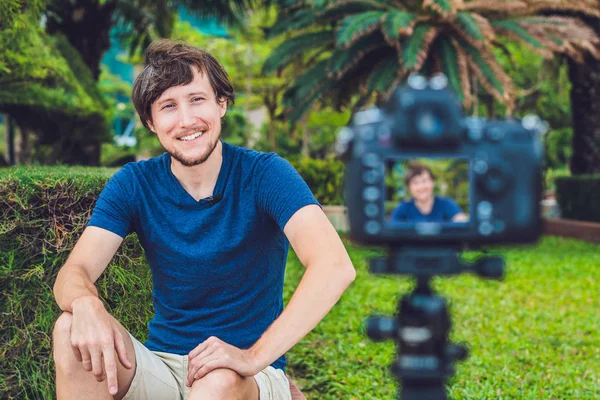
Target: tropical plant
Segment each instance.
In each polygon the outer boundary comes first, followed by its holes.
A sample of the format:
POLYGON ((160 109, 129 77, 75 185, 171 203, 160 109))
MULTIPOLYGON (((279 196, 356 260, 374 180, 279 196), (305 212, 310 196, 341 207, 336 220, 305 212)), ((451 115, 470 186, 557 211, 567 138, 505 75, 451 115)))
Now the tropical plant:
POLYGON ((271 35, 280 35, 292 29, 296 34, 275 50, 264 65, 264 72, 271 73, 287 67, 299 59, 310 59, 311 67, 298 77, 284 96, 284 104, 288 107, 290 118, 297 120, 320 99, 329 98, 338 106, 352 105, 356 109, 374 99, 383 99, 411 73, 418 72, 429 75, 442 71, 448 78, 449 83, 466 108, 470 108, 479 90, 483 90, 506 106, 509 114, 514 107, 516 94, 513 82, 494 56, 494 48, 504 49, 500 36, 523 42, 535 52, 549 58, 555 53, 564 53, 581 62, 588 53, 600 59, 599 39, 593 30, 576 17, 540 16, 536 14, 548 10, 573 10, 586 15, 600 16, 600 9, 594 5, 597 0, 584 0, 576 2, 559 2, 555 0, 476 0, 472 1, 454 0, 281 0, 282 16, 271 28, 271 35))

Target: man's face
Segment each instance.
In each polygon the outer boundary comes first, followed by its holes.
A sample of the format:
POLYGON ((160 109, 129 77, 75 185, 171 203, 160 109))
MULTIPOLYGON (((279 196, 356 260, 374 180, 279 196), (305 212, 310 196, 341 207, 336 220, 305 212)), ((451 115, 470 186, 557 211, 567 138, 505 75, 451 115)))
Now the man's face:
POLYGON ((412 197, 417 201, 426 201, 433 197, 434 187, 434 182, 431 176, 427 171, 423 171, 422 173, 414 177, 410 180, 409 185, 409 191, 412 197))
POLYGON ((206 161, 215 149, 221 134, 221 118, 226 114, 226 101, 218 102, 214 92, 206 74, 194 67, 194 78, 192 82, 186 85, 172 87, 164 91, 151 107, 152 122, 148 122, 149 127, 157 136, 163 148, 175 159, 185 166, 191 166, 198 165, 206 161))

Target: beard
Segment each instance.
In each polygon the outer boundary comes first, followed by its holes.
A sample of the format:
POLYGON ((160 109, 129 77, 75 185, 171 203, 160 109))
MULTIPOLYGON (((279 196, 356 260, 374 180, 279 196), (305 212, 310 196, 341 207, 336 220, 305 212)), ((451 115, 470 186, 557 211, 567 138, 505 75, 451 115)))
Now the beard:
POLYGON ((208 143, 206 150, 198 156, 192 157, 186 157, 180 152, 174 149, 168 149, 165 145, 162 146, 169 155, 174 159, 186 167, 191 167, 199 165, 205 162, 210 156, 214 151, 221 136, 219 132, 219 136, 213 141, 208 143))

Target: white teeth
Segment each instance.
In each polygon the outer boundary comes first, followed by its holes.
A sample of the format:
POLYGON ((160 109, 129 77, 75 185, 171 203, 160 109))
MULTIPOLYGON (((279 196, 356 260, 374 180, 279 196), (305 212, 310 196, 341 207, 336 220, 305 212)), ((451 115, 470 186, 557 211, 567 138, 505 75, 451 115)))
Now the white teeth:
POLYGON ((203 132, 196 132, 196 133, 183 137, 179 138, 179 140, 189 141, 193 140, 201 135, 202 135, 203 132))

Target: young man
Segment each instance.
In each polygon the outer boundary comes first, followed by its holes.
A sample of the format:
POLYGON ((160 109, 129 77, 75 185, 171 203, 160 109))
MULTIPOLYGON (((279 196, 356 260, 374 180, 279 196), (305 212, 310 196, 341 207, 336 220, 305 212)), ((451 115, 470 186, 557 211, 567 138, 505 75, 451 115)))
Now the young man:
POLYGON ((409 169, 405 177, 405 184, 412 198, 407 201, 401 201, 396 208, 392 211, 391 220, 399 222, 467 222, 469 218, 461 209, 459 205, 453 199, 445 197, 439 197, 434 194, 435 177, 431 169, 426 166, 418 164, 414 164, 409 169))
POLYGON ((224 68, 207 52, 179 43, 162 40, 152 43, 146 52, 145 67, 134 83, 133 100, 142 122, 154 132, 166 152, 163 156, 125 166, 111 178, 99 198, 89 223, 58 276, 54 288, 56 300, 62 311, 53 333, 58 399, 290 399, 289 383, 284 375, 285 354, 325 316, 355 277, 355 271, 342 243, 307 186, 290 164, 276 155, 259 153, 220 142, 221 121, 235 95, 224 68), (149 324, 149 340, 143 345, 105 310, 94 285, 127 235, 133 231, 139 236, 153 275, 155 316, 149 324), (307 270, 284 311, 282 297, 283 277, 289 243, 307 270))

